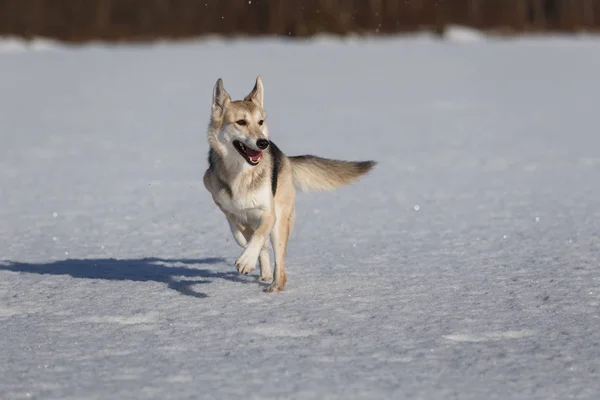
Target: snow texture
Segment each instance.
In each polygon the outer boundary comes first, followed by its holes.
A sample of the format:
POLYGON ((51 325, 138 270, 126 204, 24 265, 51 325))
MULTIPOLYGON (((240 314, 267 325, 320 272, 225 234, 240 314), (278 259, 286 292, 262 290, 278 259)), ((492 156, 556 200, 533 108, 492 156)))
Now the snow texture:
POLYGON ((4 52, 0 59, 0 399, 182 399, 203 398, 384 399, 593 399, 600 393, 600 137, 598 130, 600 39, 553 39, 441 41, 405 38, 300 41, 256 40, 215 40, 146 46, 55 48, 49 52, 4 52), (212 87, 219 76, 235 99, 249 93, 258 74, 263 75, 271 137, 287 155, 308 153, 343 159, 380 161, 374 172, 356 184, 331 193, 298 194, 296 227, 288 251, 288 287, 283 293, 265 294, 256 276, 237 275, 233 263, 240 253, 221 214, 202 185, 207 153, 206 132, 212 87))
POLYGON ((39 39, 25 40, 20 38, 4 37, 0 37, 0 54, 5 53, 21 53, 25 52, 48 51, 60 48, 60 46, 54 41, 46 39, 39 39))

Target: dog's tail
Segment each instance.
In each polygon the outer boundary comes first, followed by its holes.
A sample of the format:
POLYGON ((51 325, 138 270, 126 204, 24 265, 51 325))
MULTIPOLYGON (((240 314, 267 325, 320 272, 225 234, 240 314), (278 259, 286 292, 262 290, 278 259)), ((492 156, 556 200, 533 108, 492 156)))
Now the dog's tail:
POLYGON ((363 161, 357 162, 326 159, 310 155, 288 157, 291 163, 294 185, 302 191, 326 191, 335 189, 341 186, 348 185, 367 173, 376 165, 376 161, 363 161))

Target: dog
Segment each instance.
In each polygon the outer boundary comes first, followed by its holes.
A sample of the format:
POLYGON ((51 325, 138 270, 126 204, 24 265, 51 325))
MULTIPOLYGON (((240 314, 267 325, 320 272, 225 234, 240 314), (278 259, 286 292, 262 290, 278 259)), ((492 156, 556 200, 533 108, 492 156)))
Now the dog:
POLYGON ((286 248, 295 223, 295 190, 308 191, 327 191, 351 183, 367 173, 376 165, 376 161, 362 161, 358 162, 327 159, 310 155, 286 156, 269 137, 264 106, 264 89, 262 79, 259 75, 251 92, 242 100, 233 101, 225 89, 221 77, 217 81, 213 90, 210 121, 208 128, 208 166, 202 181, 218 207, 226 217, 234 239, 244 249, 235 263, 237 271, 244 275, 255 271, 256 263, 260 260, 260 281, 271 283, 264 291, 275 292, 283 290, 287 281, 285 268, 286 248), (275 270, 273 275, 269 259, 269 237, 272 245, 275 261, 275 270))

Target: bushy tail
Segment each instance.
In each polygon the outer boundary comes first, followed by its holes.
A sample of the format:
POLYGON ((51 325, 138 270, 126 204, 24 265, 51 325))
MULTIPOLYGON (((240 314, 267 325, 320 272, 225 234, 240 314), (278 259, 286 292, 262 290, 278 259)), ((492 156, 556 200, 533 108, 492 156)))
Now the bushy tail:
POLYGON ((348 161, 332 160, 309 155, 296 156, 288 157, 291 163, 293 177, 295 186, 302 191, 325 191, 332 190, 341 186, 349 184, 368 172, 377 164, 373 161, 364 161, 358 162, 348 161))

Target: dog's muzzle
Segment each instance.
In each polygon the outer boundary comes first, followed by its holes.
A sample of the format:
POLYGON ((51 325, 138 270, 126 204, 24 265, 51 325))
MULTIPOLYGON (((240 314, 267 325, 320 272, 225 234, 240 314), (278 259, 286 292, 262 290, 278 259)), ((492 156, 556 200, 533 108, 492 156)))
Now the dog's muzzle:
POLYGON ((264 139, 258 139, 256 143, 256 144, 259 149, 264 150, 268 147, 270 143, 268 140, 264 139))

